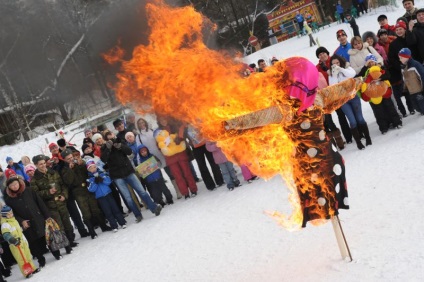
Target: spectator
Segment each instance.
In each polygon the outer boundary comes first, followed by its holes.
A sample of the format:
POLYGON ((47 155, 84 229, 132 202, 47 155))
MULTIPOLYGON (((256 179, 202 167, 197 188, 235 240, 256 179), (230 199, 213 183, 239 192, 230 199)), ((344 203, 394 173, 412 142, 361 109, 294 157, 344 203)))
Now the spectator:
POLYGON ((366 12, 367 14, 367 8, 365 4, 365 0, 357 0, 358 8, 358 12, 359 10, 358 15, 359 13, 360 15, 361 11, 363 16, 366 12))
POLYGON ((348 42, 346 33, 343 29, 339 29, 336 34, 337 36, 337 40, 338 40, 340 44, 338 48, 334 51, 334 54, 343 57, 348 63, 350 60, 350 58, 348 52, 352 47, 350 43, 348 42))
POLYGON ((375 34, 371 31, 366 31, 362 36, 362 41, 368 43, 369 46, 374 48, 383 59, 383 63, 386 64, 387 62, 387 54, 384 49, 378 42, 378 40, 375 34))
POLYGON ((28 182, 29 181, 29 177, 26 174, 24 170, 24 166, 20 163, 15 163, 11 157, 8 157, 6 158, 7 168, 14 170, 16 174, 22 176, 24 180, 28 182))
MULTIPOLYGON (((304 33, 303 31, 304 23, 304 19, 303 15, 300 12, 300 10, 297 10, 296 13, 295 17, 296 21, 297 22, 299 27, 299 31, 303 34, 304 33)), ((259 61, 258 64, 259 66, 259 61)))
POLYGON ((139 133, 137 131, 137 130, 135 122, 135 115, 134 113, 130 113, 126 115, 126 127, 127 131, 133 132, 135 134, 139 133))
MULTIPOLYGON (((316 66, 318 70, 324 77, 328 86, 328 74, 331 64, 331 60, 329 55, 329 51, 324 47, 319 47, 316 51, 316 55, 319 60, 319 62, 316 66)), ((340 106, 336 111, 335 111, 338 117, 338 120, 342 130, 343 135, 345 139, 348 144, 352 143, 352 136, 349 125, 347 119, 340 106)), ((340 131, 335 125, 330 114, 324 115, 324 125, 327 132, 334 132, 338 139, 340 135, 340 131)))
POLYGON ((357 75, 365 64, 365 59, 370 52, 373 55, 377 58, 378 64, 383 65, 383 59, 373 47, 369 46, 367 42, 364 43, 361 38, 361 37, 356 36, 351 39, 351 44, 353 48, 348 52, 350 56, 350 64, 351 66, 355 71, 357 75))
MULTIPOLYGON (((352 133, 352 137, 353 136, 357 145, 358 149, 362 150, 366 148, 361 142, 360 130, 365 136, 367 146, 372 144, 367 125, 365 120, 362 115, 361 102, 358 96, 354 98, 345 103, 342 107, 343 112, 345 113, 349 121, 352 133)), ((331 58, 331 62, 332 66, 329 77, 329 85, 333 85, 355 76, 355 70, 341 57, 337 55, 333 55, 331 58)))
POLYGON ((339 15, 339 16, 341 20, 341 22, 345 22, 344 9, 342 5, 341 6, 341 1, 339 0, 336 5, 336 10, 339 15))
POLYGON ((360 36, 359 28, 354 17, 352 17, 350 13, 346 13, 346 23, 349 23, 351 28, 352 28, 354 36, 360 36))
POLYGON ((421 63, 424 63, 424 8, 422 8, 416 11, 417 23, 411 24, 409 26, 409 30, 412 32, 408 32, 406 36, 407 45, 410 46, 414 46, 417 51, 416 54, 413 54, 413 58, 421 63))
POLYGON ((258 72, 264 72, 266 67, 267 67, 266 63, 264 59, 259 59, 258 62, 258 67, 259 65, 258 72))
POLYGON ((406 24, 408 24, 412 21, 416 20, 417 19, 416 14, 418 10, 418 9, 414 7, 414 0, 403 0, 402 2, 406 12, 405 13, 402 17, 406 18, 406 24))
POLYGON ((24 167, 25 173, 28 175, 29 179, 30 182, 33 177, 36 169, 35 165, 31 163, 27 165, 24 167))
POLYGON ((137 126, 139 133, 136 138, 137 144, 138 145, 144 144, 148 149, 151 154, 156 156, 160 160, 161 166, 165 171, 170 179, 173 186, 176 192, 177 198, 178 199, 182 198, 182 194, 180 192, 174 177, 173 177, 171 172, 168 166, 167 166, 165 158, 162 153, 157 146, 156 138, 153 135, 154 131, 150 128, 146 120, 140 117, 137 121, 137 126))
POLYGON ((396 34, 395 29, 396 29, 394 25, 389 25, 388 23, 388 19, 386 15, 383 14, 378 16, 377 20, 380 26, 380 29, 385 29, 387 34, 393 36, 397 35, 396 34))
MULTIPOLYGON (((50 217, 49 211, 42 200, 35 191, 25 185, 23 179, 18 176, 9 179, 6 183, 6 188, 4 196, 6 204, 11 207, 14 212, 15 217, 23 229, 23 233, 28 241, 32 255, 37 258, 39 265, 41 268, 45 266, 46 262, 44 255, 46 249, 45 226, 45 220, 50 217), (25 202, 25 206, 21 204, 25 202)), ((62 257, 59 251, 53 251, 52 254, 59 261, 62 257)))
POLYGON ((37 168, 31 181, 31 187, 40 197, 43 200, 50 212, 51 216, 59 226, 61 230, 64 230, 70 243, 69 252, 73 249, 70 247, 76 247, 78 243, 74 243, 75 235, 73 231, 73 227, 70 220, 70 215, 67 208, 68 190, 57 171, 47 168, 45 158, 36 157, 38 158, 34 158, 34 162, 37 168))
POLYGON ((125 144, 127 143, 125 138, 125 134, 130 131, 126 129, 125 126, 124 122, 120 119, 116 119, 113 123, 114 128, 119 132, 116 135, 116 137, 120 139, 121 142, 125 144))
POLYGON ((386 62, 385 60, 384 64, 387 68, 388 64, 388 56, 390 43, 395 39, 396 39, 396 36, 388 35, 388 33, 386 29, 380 29, 378 32, 377 37, 378 35, 378 43, 384 50, 387 57, 386 62))
POLYGON ((97 168, 96 164, 94 160, 89 160, 86 164, 88 172, 88 181, 89 185, 88 190, 94 194, 111 227, 114 232, 118 232, 118 223, 124 230, 126 227, 126 222, 123 215, 116 204, 114 199, 112 195, 112 191, 109 186, 113 182, 108 175, 103 171, 97 168))
POLYGON ((314 39, 312 34, 312 30, 311 28, 305 20, 304 24, 304 28, 309 38, 310 47, 317 45, 314 39))
POLYGON ((395 97, 398 108, 403 117, 407 117, 407 113, 402 101, 401 97, 404 95, 407 107, 411 115, 415 114, 415 112, 410 96, 408 92, 403 92, 403 83, 401 69, 401 63, 398 55, 399 51, 403 48, 407 48, 406 33, 406 23, 402 21, 398 21, 396 25, 396 30, 397 38, 391 42, 389 47, 388 60, 389 64, 388 69, 391 75, 390 78, 390 82, 392 86, 393 93, 395 97))
POLYGON ((140 181, 135 174, 135 170, 128 157, 132 154, 132 150, 127 145, 122 143, 120 139, 116 138, 113 134, 109 134, 106 141, 104 143, 101 148, 101 159, 108 167, 110 176, 117 186, 121 194, 124 198, 136 218, 137 223, 143 219, 142 215, 131 195, 128 185, 130 185, 146 204, 148 209, 157 216, 159 216, 162 208, 161 206, 155 204, 141 185, 140 181))
POLYGON ((417 61, 412 58, 411 50, 407 48, 403 48, 398 52, 399 59, 404 67, 402 69, 403 80, 406 87, 411 96, 411 98, 415 105, 422 115, 424 115, 424 104, 423 87, 424 71, 424 67, 421 63, 417 61))

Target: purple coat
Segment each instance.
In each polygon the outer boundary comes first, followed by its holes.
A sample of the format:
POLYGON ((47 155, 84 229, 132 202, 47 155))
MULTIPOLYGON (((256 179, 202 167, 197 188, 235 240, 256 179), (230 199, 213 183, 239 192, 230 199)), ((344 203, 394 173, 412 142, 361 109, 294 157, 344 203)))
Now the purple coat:
POLYGON ((216 145, 216 142, 212 142, 208 141, 206 143, 206 149, 210 152, 212 152, 214 160, 216 164, 221 164, 227 162, 228 162, 228 160, 223 152, 222 152, 221 148, 216 145))

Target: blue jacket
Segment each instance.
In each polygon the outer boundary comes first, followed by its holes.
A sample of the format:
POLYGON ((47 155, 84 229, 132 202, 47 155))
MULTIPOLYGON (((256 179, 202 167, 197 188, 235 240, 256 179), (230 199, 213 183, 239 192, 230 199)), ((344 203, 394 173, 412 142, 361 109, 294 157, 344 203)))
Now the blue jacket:
POLYGON ((26 181, 30 181, 30 180, 29 176, 25 173, 23 164, 21 163, 13 163, 13 165, 12 166, 8 165, 7 168, 10 168, 14 170, 16 174, 22 176, 26 181))
POLYGON ((336 7, 337 13, 341 14, 344 13, 344 10, 341 4, 337 4, 336 7))
POLYGON ((97 173, 98 173, 101 178, 102 176, 103 182, 101 183, 95 183, 95 177, 92 172, 88 172, 89 179, 86 180, 89 182, 88 191, 94 193, 96 199, 103 197, 107 195, 112 192, 109 186, 112 182, 111 178, 108 175, 108 174, 97 169, 97 173))
MULTIPOLYGON (((142 144, 137 147, 137 151, 139 156, 140 162, 140 164, 146 161, 153 156, 154 157, 159 161, 159 159, 155 156, 150 153, 148 149, 145 145, 142 144), (141 156, 140 151, 142 148, 146 148, 148 152, 147 156, 145 157, 141 156)), ((160 170, 161 169, 158 169, 152 173, 145 178, 146 182, 148 183, 159 180, 159 179, 163 178, 162 174, 160 170)))
POLYGON ((335 50, 334 54, 336 54, 346 59, 347 62, 350 62, 350 54, 349 56, 348 51, 352 48, 350 43, 345 44, 347 45, 341 45, 335 50))
POLYGON ((298 23, 299 22, 303 22, 304 20, 304 16, 303 18, 302 14, 299 14, 295 16, 295 17, 298 23))

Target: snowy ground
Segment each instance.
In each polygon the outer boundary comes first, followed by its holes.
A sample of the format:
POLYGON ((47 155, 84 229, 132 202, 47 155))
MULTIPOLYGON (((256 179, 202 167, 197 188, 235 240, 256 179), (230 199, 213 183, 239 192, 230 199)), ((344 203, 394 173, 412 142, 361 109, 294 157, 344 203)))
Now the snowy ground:
MULTIPOLYGON (((301 231, 290 232, 278 226, 264 211, 277 210, 289 213, 287 190, 279 176, 267 181, 259 180, 230 192, 224 187, 209 193, 201 182, 198 197, 187 200, 176 200, 174 205, 166 207, 158 218, 147 211, 143 211, 145 219, 136 225, 132 216, 128 217, 129 227, 116 233, 100 233, 98 239, 78 239, 79 245, 71 255, 65 255, 62 261, 56 261, 49 254, 46 267, 30 281, 246 281, 422 281, 424 276, 422 265, 424 261, 424 223, 420 218, 422 211, 424 173, 419 172, 424 166, 424 162, 421 158, 424 146, 424 117, 416 115, 404 118, 404 128, 381 135, 378 129, 370 107, 363 102, 363 111, 370 128, 373 144, 364 151, 357 150, 355 145, 349 145, 342 152, 346 162, 351 210, 341 212, 341 218, 354 260, 349 263, 341 259, 331 224, 315 227, 310 225, 301 231)), ((292 39, 269 48, 269 58, 276 56, 280 58, 293 55, 304 55, 316 63, 315 48, 308 48, 308 37, 292 39)), ((37 154, 46 144, 44 139, 56 140, 52 134, 26 143, 0 148, 0 161, 4 168, 6 155, 10 155, 16 159, 25 152, 31 156, 37 154)), ((403 8, 390 13, 383 7, 376 12, 357 19, 361 32, 378 29, 376 18, 380 13, 386 14, 392 24, 403 12, 403 8)), ((336 30, 346 25, 333 25, 317 34, 322 45, 333 51, 337 45, 335 34, 336 30)), ((17 281, 23 279, 15 266, 12 275, 7 281, 17 281)), ((416 1, 416 7, 423 7, 424 2, 416 1)), ((75 140, 83 140, 80 134, 75 140)))

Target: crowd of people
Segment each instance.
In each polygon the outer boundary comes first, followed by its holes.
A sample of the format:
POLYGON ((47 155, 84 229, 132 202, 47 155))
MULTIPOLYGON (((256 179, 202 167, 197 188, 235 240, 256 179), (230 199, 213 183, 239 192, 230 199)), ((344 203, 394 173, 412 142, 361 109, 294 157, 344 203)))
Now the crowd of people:
MULTIPOLYGON (((78 230, 80 237, 98 238, 96 228, 104 232, 116 232, 127 227, 128 214, 134 214, 136 224, 143 220, 142 211, 144 207, 158 217, 164 206, 174 204, 174 197, 167 185, 172 186, 178 199, 188 199, 197 195, 199 182, 203 181, 206 188, 211 191, 225 184, 230 191, 241 185, 233 166, 216 144, 203 139, 195 128, 169 117, 157 115, 158 128, 154 131, 144 118, 135 119, 135 115, 131 113, 126 116, 126 120, 118 119, 113 122, 114 131, 107 129, 100 132, 97 127, 86 129, 81 149, 62 138, 48 145, 50 155, 41 154, 30 157, 25 155, 17 162, 11 157, 6 158, 7 167, 3 170, 0 165, 0 186, 3 198, 1 213, 2 246, 3 250, 2 259, 4 265, 0 265, 0 282, 6 276, 10 276, 10 267, 17 262, 23 275, 29 277, 38 272, 46 263, 45 255, 50 251, 56 260, 63 259, 59 249, 64 247, 67 254, 71 254, 74 248, 78 246, 74 230, 78 230), (64 243, 57 247, 50 238, 46 238, 49 221, 57 225, 57 232, 52 232, 51 236, 63 234, 64 243), (198 177, 192 161, 196 162, 201 176, 198 177), (38 262, 37 268, 32 261, 33 256, 38 262), (166 173, 170 181, 165 180, 162 170, 166 173), (26 269, 25 262, 30 263, 26 269)), ((250 172, 246 165, 241 167, 243 175, 248 183, 258 178, 250 172)))
MULTIPOLYGON (((363 118, 361 100, 369 102, 381 133, 385 134, 391 129, 398 129, 402 127, 404 118, 417 112, 424 116, 424 93, 423 89, 424 69, 424 8, 419 9, 415 7, 413 0, 403 0, 405 14, 394 21, 394 25, 390 25, 388 17, 383 14, 375 17, 381 27, 377 32, 367 31, 360 36, 358 27, 356 23, 352 26, 354 31, 354 37, 349 40, 346 31, 342 29, 337 31, 336 36, 340 46, 331 54, 325 46, 317 47, 316 56, 318 60, 316 67, 320 73, 321 81, 320 87, 325 87, 353 77, 362 77, 364 81, 363 87, 358 91, 358 95, 335 111, 342 131, 336 126, 330 114, 325 115, 324 124, 328 136, 333 139, 336 146, 341 149, 354 140, 359 150, 363 150, 372 143, 366 120, 363 118), (361 142, 365 138, 365 145, 361 142), (404 96, 405 102, 401 101, 404 96)), ((259 59, 257 68, 255 64, 250 64, 244 74, 249 75, 253 72, 261 72, 266 71, 267 65, 265 59, 259 59)), ((344 13, 348 21, 352 16, 348 13, 344 13)), ((273 57, 272 65, 276 62, 273 57)))

